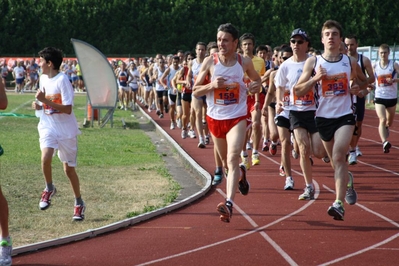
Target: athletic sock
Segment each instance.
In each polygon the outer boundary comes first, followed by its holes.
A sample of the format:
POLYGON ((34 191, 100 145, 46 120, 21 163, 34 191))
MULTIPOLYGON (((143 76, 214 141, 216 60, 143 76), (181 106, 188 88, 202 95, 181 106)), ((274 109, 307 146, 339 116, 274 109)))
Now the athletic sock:
POLYGON ((51 183, 47 183, 46 185, 46 189, 49 193, 50 192, 54 190, 54 186, 52 182, 51 183))
POLYGON ((82 205, 83 205, 83 201, 81 197, 81 196, 77 198, 75 198, 75 206, 82 205))

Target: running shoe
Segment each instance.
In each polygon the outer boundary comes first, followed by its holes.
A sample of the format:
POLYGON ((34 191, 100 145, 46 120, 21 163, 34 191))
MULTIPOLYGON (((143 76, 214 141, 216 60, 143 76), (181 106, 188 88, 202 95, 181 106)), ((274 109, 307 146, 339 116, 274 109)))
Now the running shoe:
POLYGON ((245 156, 241 155, 242 163, 246 168, 248 171, 250 168, 250 163, 249 165, 248 155, 245 156))
POLYGON ((246 145, 246 149, 248 150, 252 150, 252 144, 249 142, 247 142, 246 145))
POLYGON ((44 190, 42 193, 40 202, 39 203, 39 208, 42 210, 46 210, 49 206, 50 208, 51 203, 51 199, 56 193, 56 188, 54 187, 55 188, 51 191, 44 190))
POLYGON ((248 181, 247 182, 246 173, 246 169, 245 165, 241 164, 240 163, 240 167, 242 174, 242 175, 240 179, 238 184, 238 188, 241 194, 243 195, 247 195, 249 191, 250 187, 250 185, 248 181))
POLYGON ((312 186, 306 186, 304 190, 304 193, 299 196, 298 199, 299 200, 313 200, 314 198, 315 191, 314 190, 312 186))
POLYGON ((84 220, 85 216, 85 211, 86 207, 84 201, 82 205, 75 205, 74 207, 74 211, 73 220, 76 221, 80 221, 84 220))
POLYGON ((183 139, 187 138, 188 134, 187 130, 185 130, 183 129, 181 133, 181 135, 182 139, 183 139))
POLYGON ((292 156, 294 159, 298 159, 299 156, 295 149, 292 149, 292 156))
POLYGON ((201 140, 198 145, 198 148, 205 148, 206 147, 204 142, 205 141, 201 140))
POLYGON ((159 116, 159 118, 163 118, 164 117, 163 113, 160 113, 159 116))
POLYGON ((269 152, 271 155, 275 155, 277 152, 277 144, 270 143, 269 150, 269 152))
POLYGON ((328 209, 327 213, 331 216, 332 216, 334 220, 339 220, 343 221, 344 219, 344 215, 345 211, 343 205, 341 201, 335 201, 328 209))
POLYGON ((217 172, 215 171, 212 183, 212 185, 217 185, 221 183, 222 181, 222 177, 223 173, 221 172, 217 172))
POLYGON ((171 122, 170 128, 171 130, 175 129, 175 123, 173 122, 171 122))
POLYGON ((253 155, 252 153, 252 165, 259 165, 260 163, 259 155, 258 153, 254 153, 253 155))
POLYGON ((330 159, 328 155, 326 155, 326 156, 322 158, 322 161, 326 163, 330 163, 330 159))
POLYGON ((363 155, 358 146, 356 148, 356 156, 358 157, 363 155))
POLYGON ((279 171, 279 175, 281 176, 285 176, 286 172, 285 174, 285 170, 283 166, 281 165, 280 164, 279 171))
POLYGON ((345 201, 350 205, 354 205, 357 201, 357 193, 354 188, 353 181, 353 174, 350 172, 348 172, 349 179, 346 192, 345 201))
POLYGON ((189 130, 188 135, 190 138, 196 138, 196 135, 194 130, 189 130))
POLYGON ((177 126, 178 128, 182 128, 182 124, 181 119, 177 119, 177 126))
POLYGON ((211 136, 207 135, 205 137, 205 144, 208 145, 210 144, 210 137, 211 136))
POLYGON ((231 219, 233 210, 233 203, 229 201, 225 201, 227 202, 222 202, 218 204, 217 209, 220 215, 220 220, 224 222, 229 223, 231 219))
POLYGON ((263 151, 268 151, 269 149, 269 145, 268 141, 264 142, 263 141, 262 150, 263 151))
POLYGON ((357 159, 356 152, 354 151, 352 152, 350 152, 348 159, 348 161, 349 165, 353 165, 357 164, 357 159))
POLYGON ((11 258, 12 250, 12 243, 11 239, 9 240, 4 240, 0 242, 0 266, 11 266, 12 264, 12 256, 11 258))
POLYGON ((287 176, 285 183, 284 190, 293 190, 294 188, 294 181, 292 177, 290 175, 288 178, 287 176))
POLYGON ((390 152, 390 148, 393 146, 389 143, 391 142, 385 141, 383 144, 383 151, 384 153, 388 153, 390 152))
POLYGON ((156 110, 156 114, 159 116, 161 114, 160 110, 156 110))

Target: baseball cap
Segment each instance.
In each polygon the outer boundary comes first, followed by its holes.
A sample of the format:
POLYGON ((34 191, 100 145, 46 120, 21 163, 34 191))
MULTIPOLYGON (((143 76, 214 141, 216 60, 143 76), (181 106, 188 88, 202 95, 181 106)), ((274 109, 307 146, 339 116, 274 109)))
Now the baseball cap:
POLYGON ((292 31, 291 35, 290 39, 291 38, 298 35, 299 36, 300 36, 307 41, 309 41, 309 38, 305 30, 301 29, 302 28, 298 28, 296 29, 293 31, 292 31))

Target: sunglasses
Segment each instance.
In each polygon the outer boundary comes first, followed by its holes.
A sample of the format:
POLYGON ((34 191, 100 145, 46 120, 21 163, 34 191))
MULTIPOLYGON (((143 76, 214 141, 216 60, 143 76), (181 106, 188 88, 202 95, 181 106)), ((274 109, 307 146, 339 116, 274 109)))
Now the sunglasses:
POLYGON ((302 40, 297 40, 293 39, 289 41, 293 44, 297 44, 295 43, 299 44, 303 44, 305 42, 302 40))
POLYGON ((187 58, 187 60, 193 60, 195 58, 187 58))
POLYGON ((281 57, 284 61, 290 58, 291 57, 281 57))

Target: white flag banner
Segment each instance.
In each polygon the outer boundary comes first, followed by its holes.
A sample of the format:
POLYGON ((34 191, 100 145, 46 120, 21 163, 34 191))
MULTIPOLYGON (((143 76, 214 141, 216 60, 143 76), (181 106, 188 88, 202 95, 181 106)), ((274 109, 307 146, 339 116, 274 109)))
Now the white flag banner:
POLYGON ((85 85, 91 104, 93 108, 110 108, 114 109, 116 107, 117 97, 117 82, 112 67, 105 56, 96 48, 89 44, 80 40, 75 39, 71 39, 83 77, 85 85))

